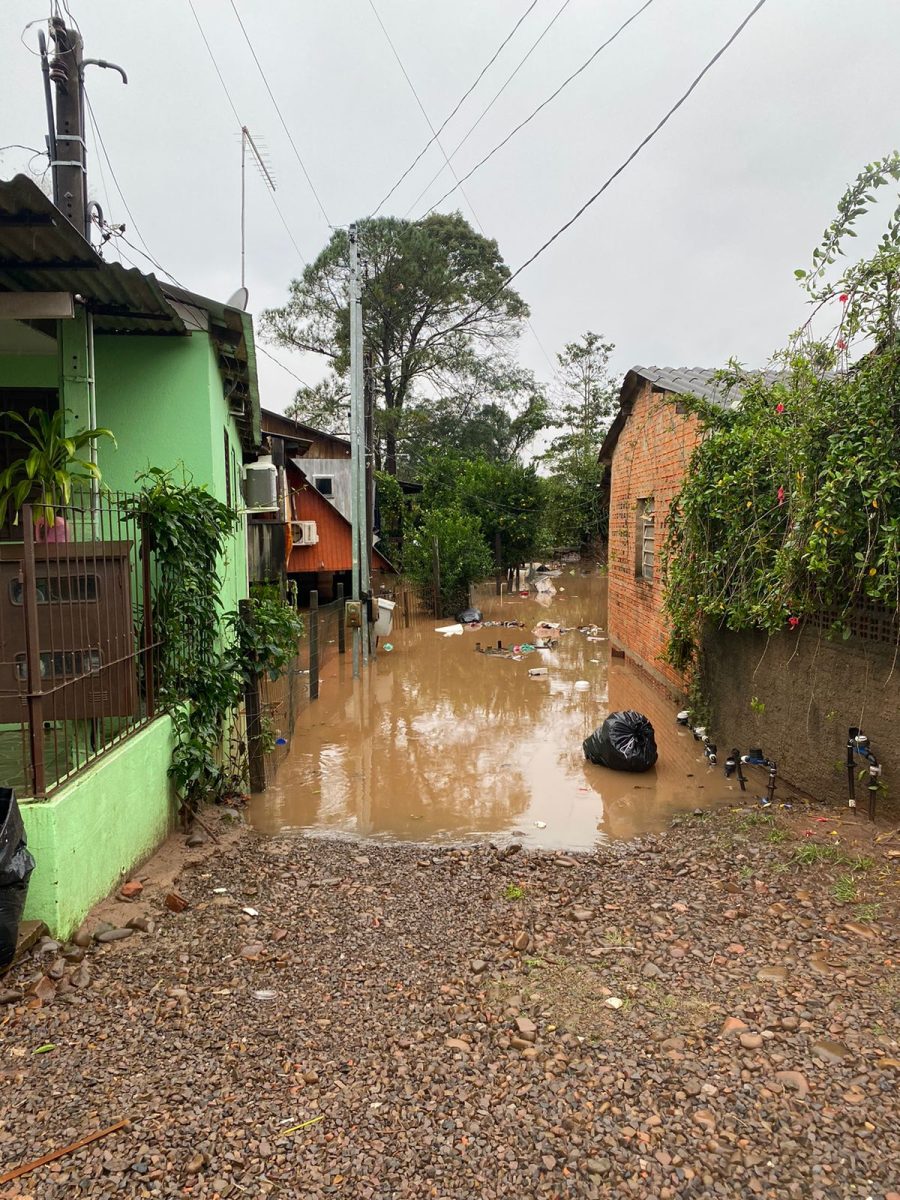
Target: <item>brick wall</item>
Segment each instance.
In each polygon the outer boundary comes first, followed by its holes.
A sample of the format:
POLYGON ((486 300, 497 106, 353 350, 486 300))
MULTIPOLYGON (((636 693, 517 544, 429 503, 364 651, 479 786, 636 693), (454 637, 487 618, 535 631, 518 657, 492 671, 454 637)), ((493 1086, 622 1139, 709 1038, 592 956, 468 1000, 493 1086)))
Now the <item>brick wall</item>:
POLYGON ((614 451, 611 474, 609 556, 609 597, 608 630, 613 644, 623 650, 658 681, 677 693, 683 691, 682 677, 660 659, 667 639, 667 631, 662 612, 662 583, 660 559, 669 507, 680 488, 693 450, 699 438, 699 424, 695 416, 678 413, 676 396, 655 390, 646 382, 634 396, 633 406, 614 451), (637 536, 639 501, 650 497, 654 500, 656 561, 653 582, 639 578, 637 567, 637 536))

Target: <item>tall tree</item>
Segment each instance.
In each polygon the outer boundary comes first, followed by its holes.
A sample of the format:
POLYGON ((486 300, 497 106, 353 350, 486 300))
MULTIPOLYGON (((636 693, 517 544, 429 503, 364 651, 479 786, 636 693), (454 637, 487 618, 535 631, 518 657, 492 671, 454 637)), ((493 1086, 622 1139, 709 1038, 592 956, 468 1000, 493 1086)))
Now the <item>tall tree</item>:
POLYGON ((590 548, 605 536, 609 516, 602 495, 603 470, 597 463, 599 450, 617 404, 618 387, 609 376, 608 362, 614 346, 592 331, 587 331, 580 339, 566 345, 558 356, 557 401, 554 422, 559 430, 543 457, 551 474, 547 482, 546 537, 551 544, 590 548))
MULTIPOLYGON (((520 295, 504 285, 511 275, 495 241, 482 237, 458 214, 433 213, 417 223, 392 217, 369 218, 359 223, 360 252, 363 264, 363 316, 365 344, 372 356, 376 404, 379 409, 376 431, 383 445, 383 468, 396 475, 404 411, 416 397, 438 397, 449 388, 459 389, 495 364, 503 371, 505 353, 529 312, 520 295)), ((330 411, 339 422, 346 407, 344 382, 349 369, 349 239, 346 230, 336 230, 324 250, 291 285, 287 304, 263 313, 263 331, 277 344, 327 356, 333 373, 324 385, 298 394, 294 412, 303 413, 306 400, 319 420, 330 411)))

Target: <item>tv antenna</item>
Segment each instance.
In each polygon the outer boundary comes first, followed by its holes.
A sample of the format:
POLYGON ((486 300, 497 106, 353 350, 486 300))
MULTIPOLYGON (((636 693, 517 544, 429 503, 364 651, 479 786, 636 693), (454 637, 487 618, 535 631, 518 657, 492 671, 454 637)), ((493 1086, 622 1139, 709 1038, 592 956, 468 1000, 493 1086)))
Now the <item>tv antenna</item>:
POLYGON ((276 187, 270 168, 252 135, 248 127, 242 125, 241 134, 241 288, 245 290, 245 251, 246 241, 245 228, 246 206, 246 164, 248 147, 252 158, 264 182, 274 194, 276 187))

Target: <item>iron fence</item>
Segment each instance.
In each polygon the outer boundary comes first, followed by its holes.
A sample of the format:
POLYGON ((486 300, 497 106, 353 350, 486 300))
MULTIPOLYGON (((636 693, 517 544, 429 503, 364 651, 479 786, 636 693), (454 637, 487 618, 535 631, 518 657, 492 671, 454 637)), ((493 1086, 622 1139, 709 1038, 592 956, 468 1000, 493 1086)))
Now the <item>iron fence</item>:
POLYGON ((122 493, 105 493, 50 510, 26 504, 13 531, 21 540, 0 544, 0 779, 25 795, 43 797, 150 720, 157 714, 160 643, 154 637, 152 606, 143 601, 151 595, 155 564, 132 497, 122 493))

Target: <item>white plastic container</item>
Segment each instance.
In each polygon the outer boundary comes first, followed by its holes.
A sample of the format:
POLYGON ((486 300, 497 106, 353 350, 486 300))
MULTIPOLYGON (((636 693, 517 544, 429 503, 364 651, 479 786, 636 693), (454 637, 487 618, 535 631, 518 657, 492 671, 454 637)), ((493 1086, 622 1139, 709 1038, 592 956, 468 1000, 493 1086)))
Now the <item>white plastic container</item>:
POLYGON ((590 682, 586 680, 576 680, 574 684, 574 690, 579 691, 586 691, 590 690, 590 682))
POLYGON ((396 605, 396 602, 379 597, 377 598, 378 610, 378 615, 374 625, 374 631, 376 636, 380 638, 385 638, 391 635, 393 622, 393 611, 396 605))

